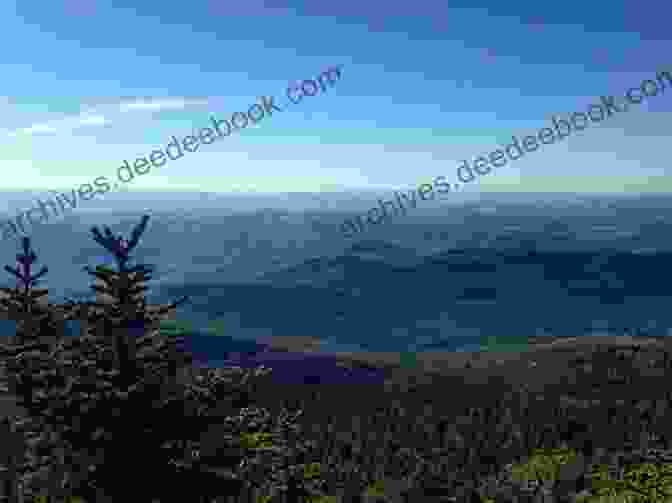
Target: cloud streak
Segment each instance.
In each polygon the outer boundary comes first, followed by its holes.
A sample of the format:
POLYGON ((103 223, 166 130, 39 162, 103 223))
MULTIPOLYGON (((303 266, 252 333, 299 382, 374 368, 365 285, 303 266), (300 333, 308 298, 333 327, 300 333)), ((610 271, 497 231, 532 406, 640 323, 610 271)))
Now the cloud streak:
POLYGON ((131 111, 153 111, 151 112, 166 110, 184 109, 190 106, 200 106, 209 104, 207 100, 193 100, 179 99, 160 100, 148 102, 144 101, 138 101, 130 103, 125 103, 120 106, 120 111, 124 112, 131 111))
POLYGON ((153 113, 165 110, 181 110, 193 106, 203 106, 208 104, 208 100, 192 100, 185 98, 171 98, 155 100, 142 100, 138 99, 134 101, 89 107, 77 115, 73 115, 49 121, 35 123, 28 127, 17 129, 8 133, 11 138, 21 135, 31 136, 35 135, 69 133, 84 127, 109 125, 116 119, 120 119, 124 114, 148 112, 153 113))

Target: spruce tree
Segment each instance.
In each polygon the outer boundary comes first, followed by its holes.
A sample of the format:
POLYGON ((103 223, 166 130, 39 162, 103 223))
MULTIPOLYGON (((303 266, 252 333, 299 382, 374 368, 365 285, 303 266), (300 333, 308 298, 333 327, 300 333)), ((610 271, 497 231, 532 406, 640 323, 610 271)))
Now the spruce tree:
POLYGON ((5 265, 5 270, 16 276, 18 285, 14 288, 0 287, 0 291, 7 295, 0 299, 0 308, 3 318, 15 321, 16 335, 8 340, 9 344, 0 345, 0 352, 3 356, 2 363, 3 372, 7 372, 14 378, 7 381, 11 392, 21 398, 21 405, 30 408, 34 389, 37 384, 31 364, 37 364, 38 357, 46 355, 62 334, 63 321, 72 317, 72 312, 38 300, 48 294, 48 290, 35 288, 43 277, 48 273, 48 268, 44 265, 37 274, 32 275, 32 265, 37 259, 35 252, 31 249, 30 238, 22 239, 23 253, 17 255, 17 269, 5 265))
MULTIPOLYGON (((118 269, 84 267, 86 271, 102 283, 91 287, 102 300, 90 302, 69 301, 69 305, 85 323, 85 333, 63 345, 57 360, 64 362, 70 377, 68 392, 49 413, 50 419, 61 418, 57 425, 63 437, 82 456, 77 477, 82 495, 91 499, 129 497, 117 492, 121 489, 127 493, 128 488, 118 484, 119 473, 135 477, 144 474, 150 465, 155 468, 154 474, 165 477, 170 453, 162 447, 168 437, 180 430, 180 416, 166 416, 164 412, 177 412, 180 398, 176 380, 178 370, 189 363, 189 356, 177 351, 176 342, 160 336, 157 323, 186 299, 155 309, 149 308, 143 293, 149 288, 143 284, 151 279, 151 268, 145 264, 129 266, 130 255, 145 230, 149 216, 144 216, 128 241, 114 236, 106 226, 104 235, 95 227, 91 228, 94 240, 103 246, 114 258, 118 269), (171 428, 161 427, 172 420, 179 421, 171 428)), ((137 477, 136 488, 150 490, 160 482, 161 477, 137 477)))
MULTIPOLYGON (((255 383, 270 372, 265 368, 193 369, 191 356, 180 347, 179 337, 169 337, 160 330, 159 321, 187 299, 157 308, 148 305, 144 295, 146 282, 151 279, 151 268, 145 265, 129 265, 130 256, 145 230, 149 216, 144 216, 128 241, 113 235, 108 227, 103 235, 96 227, 92 228, 93 239, 113 255, 117 268, 84 269, 101 284, 91 286, 101 297, 98 301, 76 302, 71 300, 54 314, 55 320, 78 317, 85 327, 80 337, 50 338, 48 343, 31 342, 40 354, 46 370, 40 372, 35 364, 23 371, 15 364, 10 370, 19 382, 44 382, 40 393, 28 393, 29 385, 17 390, 24 393, 30 422, 41 425, 45 444, 60 448, 60 466, 67 464, 72 468, 66 473, 72 492, 89 502, 122 501, 148 502, 158 497, 162 503, 196 501, 195 495, 225 496, 239 494, 243 487, 271 485, 272 492, 280 491, 308 459, 314 445, 302 439, 297 422, 298 415, 284 410, 275 416, 254 404, 255 383), (272 440, 270 445, 250 446, 244 440, 251 435, 265 435, 272 440)), ((23 339, 32 340, 41 327, 49 328, 49 316, 41 318, 40 311, 32 305, 21 332, 23 339)))
MULTIPOLYGON (((131 387, 140 388, 145 384, 145 396, 150 388, 162 396, 167 394, 162 377, 168 376, 180 366, 170 346, 172 341, 144 336, 144 328, 153 324, 178 303, 156 310, 149 310, 141 293, 146 288, 140 283, 150 278, 147 266, 127 267, 128 253, 137 243, 147 223, 147 216, 135 230, 129 242, 112 238, 108 228, 104 237, 94 228, 94 238, 114 254, 120 271, 96 271, 92 273, 102 280, 106 286, 93 288, 112 295, 114 303, 70 303, 59 308, 37 302, 47 291, 34 288, 47 271, 45 266, 35 275, 30 272, 37 255, 30 248, 29 237, 23 240, 24 253, 17 256, 19 268, 4 267, 18 278, 17 288, 2 288, 7 297, 0 300, 7 318, 16 320, 16 335, 11 342, 0 347, 7 391, 26 412, 28 417, 12 418, 13 426, 21 426, 34 451, 39 448, 43 455, 49 438, 52 448, 63 440, 73 462, 75 453, 79 453, 79 482, 90 480, 90 453, 102 442, 95 442, 115 429, 110 427, 109 412, 120 409, 118 402, 126 401, 127 408, 135 400, 128 400, 131 387), (82 337, 62 339, 62 321, 76 316, 89 325, 91 329, 82 337), (58 441, 54 441, 53 431, 58 431, 58 441), (144 351, 154 341, 153 347, 144 351), (140 366, 145 373, 140 376, 140 366)), ((33 455, 28 466, 20 467, 22 475, 33 479, 37 470, 53 467, 53 458, 33 455)))
MULTIPOLYGON (((17 254, 17 268, 5 266, 5 270, 17 277, 16 288, 0 287, 4 295, 0 300, 0 310, 4 319, 14 321, 17 333, 12 337, 7 337, 7 343, 0 345, 0 371, 2 375, 2 387, 5 394, 24 413, 3 418, 3 445, 13 445, 5 451, 8 462, 16 472, 22 485, 34 479, 39 472, 47 471, 55 464, 54 450, 59 444, 39 416, 38 395, 48 394, 58 376, 53 367, 51 355, 63 332, 63 322, 73 317, 73 313, 62 307, 38 300, 48 294, 48 290, 35 288, 48 271, 44 265, 37 274, 32 275, 32 266, 38 259, 31 246, 29 237, 22 238, 23 253, 17 254)), ((17 498, 17 494, 11 494, 10 499, 17 498)), ((29 495, 31 489, 26 488, 29 495)), ((13 486, 12 493, 17 489, 13 486)))

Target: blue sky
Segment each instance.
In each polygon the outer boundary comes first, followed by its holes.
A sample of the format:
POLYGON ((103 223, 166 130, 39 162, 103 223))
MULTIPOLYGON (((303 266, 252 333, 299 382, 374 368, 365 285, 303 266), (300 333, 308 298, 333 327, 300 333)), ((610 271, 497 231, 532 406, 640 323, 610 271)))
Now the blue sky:
MULTIPOLYGON (((572 0, 561 2, 488 2, 482 0, 391 2, 290 2, 247 0, 232 6, 220 0, 154 1, 55 0, 37 3, 4 0, 0 5, 2 19, 0 68, 5 96, 0 98, 2 189, 70 189, 101 176, 114 177, 123 160, 145 156, 168 143, 172 134, 180 138, 208 125, 210 113, 222 119, 249 108, 261 94, 282 98, 289 83, 313 77, 331 65, 343 65, 341 79, 328 92, 304 99, 255 125, 162 166, 128 184, 130 190, 252 191, 257 192, 331 191, 346 188, 401 188, 417 185, 441 175, 454 182, 458 164, 511 142, 511 136, 533 134, 549 124, 551 116, 583 111, 603 95, 619 95, 663 69, 672 70, 670 6, 614 1, 603 4, 572 0)), ((669 143, 672 88, 634 108, 518 160, 481 179, 468 190, 628 192, 669 190, 669 143)))

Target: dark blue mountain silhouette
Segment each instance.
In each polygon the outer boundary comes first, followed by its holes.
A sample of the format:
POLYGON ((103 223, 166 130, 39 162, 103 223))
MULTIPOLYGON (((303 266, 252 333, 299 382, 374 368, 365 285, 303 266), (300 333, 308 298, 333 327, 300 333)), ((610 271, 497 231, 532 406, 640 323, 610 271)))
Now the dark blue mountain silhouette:
MULTIPOLYGON (((483 335, 535 335, 535 329, 550 326, 550 333, 556 329, 548 319, 547 313, 554 313, 558 322, 573 323, 559 328, 558 333, 580 335, 593 319, 595 306, 616 306, 639 297, 668 298, 672 293, 668 270, 672 253, 666 252, 644 254, 605 248, 591 251, 557 251, 544 249, 531 239, 517 247, 450 249, 424 257, 384 242, 360 243, 335 258, 312 258, 298 265, 266 276, 261 282, 226 284, 184 284, 162 287, 162 296, 169 298, 184 294, 203 301, 193 303, 192 309, 210 318, 237 319, 237 327, 252 334, 306 336, 355 344, 372 351, 407 351, 409 342, 421 335, 435 340, 414 345, 418 348, 436 344, 448 350, 476 341, 469 335, 439 333, 438 327, 424 327, 417 320, 458 319, 462 316, 471 322, 475 318, 473 305, 482 304, 476 322, 483 324, 483 335), (516 330, 502 326, 512 314, 505 312, 492 316, 483 311, 501 305, 515 307, 516 330), (573 299, 581 303, 569 317, 562 314, 562 303, 573 299), (409 337, 393 337, 394 330, 405 329, 409 337)), ((626 322, 646 324, 646 319, 626 322)), ((637 316, 637 312, 626 312, 628 316, 637 316)))

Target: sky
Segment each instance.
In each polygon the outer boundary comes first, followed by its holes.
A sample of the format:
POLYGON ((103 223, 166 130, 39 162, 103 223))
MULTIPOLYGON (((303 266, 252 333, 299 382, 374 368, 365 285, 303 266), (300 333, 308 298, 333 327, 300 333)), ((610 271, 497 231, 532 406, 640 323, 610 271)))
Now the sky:
MULTIPOLYGON (((464 0, 396 2, 292 2, 249 0, 231 5, 220 0, 194 0, 169 4, 164 1, 54 0, 39 3, 7 0, 0 3, 2 53, 0 63, 5 97, 0 97, 0 161, 4 169, 0 189, 70 190, 104 175, 113 180, 120 165, 166 146, 173 135, 180 139, 210 125, 211 116, 224 120, 258 102, 259 96, 273 96, 282 109, 253 125, 149 171, 116 190, 140 190, 230 192, 323 192, 348 189, 395 189, 418 185, 441 175, 457 183, 456 169, 462 160, 480 156, 549 125, 553 115, 562 118, 600 102, 600 95, 618 95, 665 70, 672 71, 670 7, 614 0, 604 5, 576 0, 553 2, 464 0), (341 68, 340 78, 333 86, 294 105, 284 96, 288 85, 315 77, 334 65, 341 68)), ((672 190, 668 150, 672 99, 672 86, 640 104, 495 170, 464 189, 486 191, 653 192, 672 190)))

